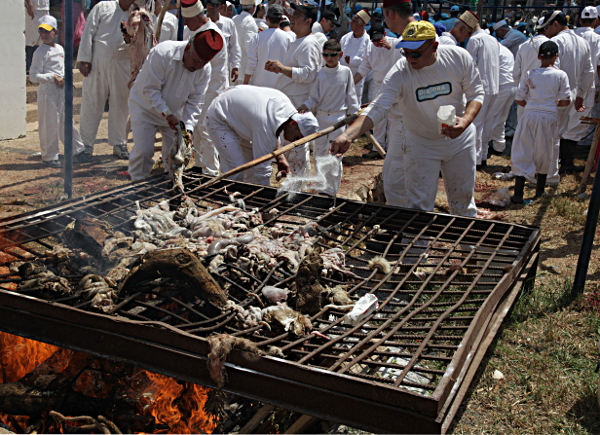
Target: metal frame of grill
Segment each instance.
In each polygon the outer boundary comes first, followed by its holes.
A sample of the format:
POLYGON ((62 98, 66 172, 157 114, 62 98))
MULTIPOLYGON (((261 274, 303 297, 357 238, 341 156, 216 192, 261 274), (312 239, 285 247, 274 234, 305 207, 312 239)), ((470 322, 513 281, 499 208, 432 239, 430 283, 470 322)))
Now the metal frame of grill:
MULTIPOLYGON (((276 189, 225 180, 208 187, 199 187, 210 179, 193 170, 185 173, 186 194, 202 207, 228 205, 230 193, 237 190, 248 208, 259 208, 265 217, 265 225, 279 223, 289 228, 317 224, 320 245, 340 244, 357 279, 325 278, 331 286, 350 283, 349 295, 354 299, 371 292, 378 297, 380 308, 357 326, 342 325, 343 312, 328 307, 311 317, 314 329, 329 337, 329 341, 313 336, 293 337, 286 333, 271 337, 258 328, 239 330, 234 325, 233 314, 200 309, 170 294, 171 309, 143 305, 137 293, 121 299, 116 315, 98 314, 75 298, 42 299, 33 295, 0 290, 0 330, 103 356, 130 361, 145 368, 215 388, 207 370, 208 336, 218 332, 252 339, 262 350, 274 344, 282 349, 287 359, 251 355, 234 349, 226 364, 228 379, 225 390, 325 419, 376 432, 433 433, 447 430, 492 339, 521 288, 535 277, 540 239, 539 229, 533 227, 369 204, 305 194, 278 197, 276 189), (384 256, 394 267, 387 275, 366 266, 374 256, 384 256)), ((163 177, 154 177, 83 198, 0 220, 0 265, 44 256, 72 220, 90 216, 104 221, 127 234, 131 231, 137 203, 146 204, 169 198, 173 204, 182 198, 163 177)), ((243 283, 223 276, 219 278, 228 282, 230 297, 243 306, 252 303, 252 294, 266 285, 286 286, 295 276, 278 266, 262 281, 248 275, 243 283)), ((0 282, 13 282, 8 273, 0 282)))

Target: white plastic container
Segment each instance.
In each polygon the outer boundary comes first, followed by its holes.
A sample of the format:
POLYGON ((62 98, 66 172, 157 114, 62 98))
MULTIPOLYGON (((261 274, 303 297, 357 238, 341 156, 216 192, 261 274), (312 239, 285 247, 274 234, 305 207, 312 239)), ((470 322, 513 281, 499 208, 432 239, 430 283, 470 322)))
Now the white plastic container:
POLYGON ((454 106, 450 105, 446 105, 444 106, 440 106, 437 113, 438 124, 438 128, 440 133, 442 132, 442 128, 447 127, 451 127, 455 125, 456 121, 456 110, 454 106))

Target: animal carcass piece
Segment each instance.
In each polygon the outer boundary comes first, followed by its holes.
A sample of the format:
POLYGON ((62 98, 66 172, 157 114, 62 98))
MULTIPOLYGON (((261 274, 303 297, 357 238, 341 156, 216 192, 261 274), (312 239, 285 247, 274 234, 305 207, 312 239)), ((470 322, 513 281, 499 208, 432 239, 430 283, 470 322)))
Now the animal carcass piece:
POLYGON ((121 22, 121 28, 124 34, 126 41, 129 39, 130 65, 131 77, 128 83, 128 87, 131 88, 151 48, 155 46, 157 42, 154 36, 153 15, 152 11, 153 7, 153 1, 141 0, 137 0, 129 7, 129 17, 127 23, 121 22))
POLYGON ((182 179, 183 173, 192 156, 192 144, 188 132, 186 131, 184 123, 180 121, 179 127, 168 156, 168 173, 174 185, 184 194, 184 188, 182 179))

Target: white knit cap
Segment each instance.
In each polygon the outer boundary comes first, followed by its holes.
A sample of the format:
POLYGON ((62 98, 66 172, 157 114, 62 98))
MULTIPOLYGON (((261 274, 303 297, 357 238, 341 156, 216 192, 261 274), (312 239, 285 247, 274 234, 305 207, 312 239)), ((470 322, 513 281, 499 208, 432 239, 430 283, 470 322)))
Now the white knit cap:
POLYGON ((492 26, 494 31, 498 30, 499 28, 503 26, 507 26, 509 24, 506 22, 507 21, 503 19, 497 22, 492 26))
POLYGON ((192 18, 198 16, 204 12, 204 8, 201 1, 197 0, 193 1, 187 0, 181 0, 181 10, 183 18, 192 18))

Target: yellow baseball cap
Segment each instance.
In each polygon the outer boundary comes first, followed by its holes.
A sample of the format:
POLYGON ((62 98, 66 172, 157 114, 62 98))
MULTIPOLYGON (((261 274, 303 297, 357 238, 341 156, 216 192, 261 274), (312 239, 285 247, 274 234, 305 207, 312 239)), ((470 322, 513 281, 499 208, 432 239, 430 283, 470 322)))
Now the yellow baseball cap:
POLYGON ((38 28, 41 28, 47 31, 51 31, 55 29, 57 29, 57 21, 53 16, 49 15, 44 15, 39 19, 38 24, 38 28))
POLYGON ((404 48, 412 50, 420 48, 427 40, 435 40, 436 36, 434 25, 427 21, 413 21, 408 24, 402 34, 402 40, 397 44, 396 48, 404 48))

